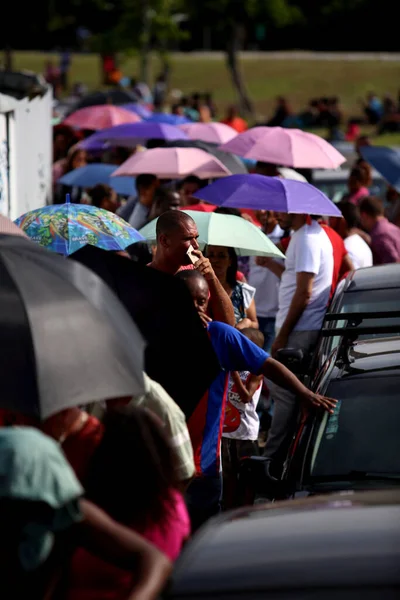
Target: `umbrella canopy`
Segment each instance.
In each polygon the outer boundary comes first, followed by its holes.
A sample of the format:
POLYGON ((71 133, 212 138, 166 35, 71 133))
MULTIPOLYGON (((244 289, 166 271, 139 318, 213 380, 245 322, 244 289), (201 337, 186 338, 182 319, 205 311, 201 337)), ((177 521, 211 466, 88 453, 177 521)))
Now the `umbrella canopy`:
MULTIPOLYGON (((238 256, 265 256, 277 258, 284 258, 284 256, 271 240, 257 227, 247 220, 237 216, 184 210, 184 212, 191 216, 197 225, 199 236, 198 241, 200 245, 211 245, 229 247, 233 247, 238 256)), ((149 241, 156 242, 156 229, 157 219, 155 219, 140 230, 140 233, 149 241)))
POLYGON ((106 91, 97 91, 86 95, 73 105, 68 114, 70 114, 84 107, 103 105, 120 105, 137 102, 137 97, 134 93, 127 90, 117 89, 113 89, 106 91))
POLYGON ((177 278, 148 267, 137 264, 113 253, 107 252, 91 246, 87 246, 70 256, 71 261, 78 261, 95 271, 117 295, 139 327, 147 343, 145 355, 145 369, 147 374, 162 385, 189 418, 219 372, 219 364, 208 336, 194 307, 192 299, 184 283, 177 278))
POLYGON ((198 140, 216 144, 223 144, 231 140, 237 136, 237 132, 229 126, 223 123, 212 122, 210 123, 190 123, 178 126, 188 135, 188 137, 193 140, 198 140))
POLYGON ((94 163, 73 170, 59 178, 56 182, 69 186, 84 187, 82 188, 91 187, 100 184, 106 184, 113 188, 118 194, 127 196, 136 195, 135 179, 124 177, 111 177, 111 174, 116 170, 117 166, 112 164, 98 163, 94 163))
POLYGON ((318 189, 311 184, 298 181, 254 174, 234 175, 213 183, 197 191, 193 196, 197 198, 216 205, 238 208, 249 208, 257 210, 261 209, 287 213, 308 214, 315 214, 329 216, 341 216, 340 210, 318 189))
POLYGON ((160 142, 157 147, 171 147, 194 148, 198 148, 203 150, 214 156, 233 174, 244 174, 248 172, 247 168, 239 157, 230 153, 219 150, 216 144, 213 144, 201 141, 193 140, 175 140, 173 141, 160 142))
POLYGON ((359 149, 363 158, 373 166, 386 180, 393 187, 400 193, 400 152, 392 148, 386 147, 364 146, 359 149))
POLYGON ((75 127, 80 129, 97 130, 108 128, 125 123, 135 123, 141 120, 139 116, 131 112, 119 107, 110 105, 103 105, 101 106, 92 106, 80 109, 68 116, 63 122, 63 124, 75 127))
POLYGON ((157 175, 161 179, 178 179, 186 176, 192 174, 205 179, 212 178, 225 177, 231 173, 218 159, 204 151, 196 148, 155 148, 139 153, 132 156, 116 170, 113 176, 122 175, 138 175, 144 173, 157 175))
POLYGON ((25 232, 21 229, 8 218, 0 214, 0 234, 15 235, 23 237, 29 239, 25 232))
POLYGON ((91 245, 108 250, 119 251, 138 241, 145 239, 124 220, 111 212, 89 205, 67 203, 60 205, 52 205, 30 211, 18 218, 15 222, 32 240, 54 252, 65 255, 69 255, 86 245, 91 245))
POLYGON ((177 140, 183 139, 184 140, 188 139, 187 135, 179 128, 173 125, 143 121, 139 123, 130 123, 119 125, 99 131, 86 139, 79 143, 79 147, 87 150, 98 149, 99 143, 105 146, 119 146, 133 148, 138 145, 143 144, 150 139, 177 140))
POLYGON ((142 119, 146 119, 150 118, 153 114, 151 110, 147 108, 144 104, 136 102, 135 103, 131 103, 123 104, 122 107, 136 114, 142 119))
POLYGON ((64 259, 20 237, 0 235, 0 347, 1 407, 44 419, 64 409, 106 399, 141 394, 143 390, 144 341, 134 323, 113 293, 96 275, 78 264, 64 259))
POLYGON ((183 116, 165 113, 154 112, 146 121, 153 122, 162 123, 174 125, 176 126, 188 123, 192 123, 192 121, 183 116))
POLYGON ((346 161, 345 157, 337 151, 334 147, 321 137, 298 129, 290 129, 278 127, 255 127, 238 135, 230 141, 222 145, 220 149, 248 158, 288 167, 301 168, 322 168, 333 169, 338 167, 346 161))

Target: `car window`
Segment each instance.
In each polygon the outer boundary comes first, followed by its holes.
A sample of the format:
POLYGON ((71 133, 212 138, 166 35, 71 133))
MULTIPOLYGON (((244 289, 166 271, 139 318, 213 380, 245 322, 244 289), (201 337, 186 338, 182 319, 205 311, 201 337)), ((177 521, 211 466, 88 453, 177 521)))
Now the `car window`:
MULTIPOLYGON (((388 333, 384 334, 380 333, 364 335, 360 335, 358 339, 369 339, 377 337, 390 337, 396 335, 400 332, 400 317, 387 319, 375 318, 373 315, 378 312, 387 312, 400 310, 400 301, 399 303, 400 291, 399 287, 394 289, 371 290, 367 290, 360 292, 343 293, 341 308, 333 306, 331 312, 348 313, 371 312, 372 318, 363 321, 359 326, 377 327, 380 325, 399 325, 393 333, 388 333)), ((340 344, 341 335, 330 338, 327 337, 328 341, 324 346, 324 355, 327 355, 340 344)), ((346 320, 339 320, 324 323, 327 328, 343 328, 346 324, 346 320)))
POLYGON ((313 448, 310 467, 310 475, 314 477, 337 476, 354 472, 377 472, 387 474, 400 474, 400 437, 399 433, 400 413, 399 391, 400 387, 400 376, 386 377, 347 378, 332 382, 328 387, 326 395, 337 399, 338 403, 333 415, 324 414, 319 424, 314 429, 311 447, 313 448))

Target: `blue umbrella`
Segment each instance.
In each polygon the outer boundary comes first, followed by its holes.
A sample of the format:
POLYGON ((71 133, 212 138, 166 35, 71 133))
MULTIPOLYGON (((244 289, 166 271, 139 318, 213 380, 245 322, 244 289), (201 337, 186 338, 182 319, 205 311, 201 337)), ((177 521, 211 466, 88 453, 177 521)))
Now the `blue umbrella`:
MULTIPOLYGON (((184 116, 171 114, 167 113, 153 113, 150 118, 146 119, 148 123, 149 122, 166 123, 164 124, 176 125, 174 126, 190 123, 192 123, 192 121, 184 116)), ((189 138, 184 138, 187 139, 189 138)))
POLYGON ((122 107, 129 111, 133 112, 143 119, 149 119, 152 115, 153 114, 151 110, 150 110, 144 105, 140 103, 130 103, 122 105, 122 107))
POLYGON ((360 150, 362 157, 374 167, 387 181, 391 185, 400 193, 400 151, 394 149, 389 147, 367 146, 362 146, 360 150))
POLYGON ((132 177, 111 177, 111 174, 117 169, 116 165, 105 164, 101 163, 95 163, 74 170, 62 176, 57 182, 68 186, 85 187, 91 187, 100 184, 106 184, 113 188, 118 194, 126 196, 136 195, 135 179, 132 177))
POLYGON ((79 143, 79 147, 88 150, 97 150, 102 143, 104 147, 111 146, 134 147, 145 142, 150 139, 160 139, 169 141, 182 140, 188 140, 187 134, 177 127, 169 124, 146 121, 136 123, 129 123, 116 126, 99 131, 79 143))
POLYGON ((238 208, 248 208, 258 210, 264 209, 287 213, 306 214, 315 214, 329 216, 341 216, 340 210, 320 190, 308 183, 292 180, 253 174, 238 174, 223 178, 197 191, 193 196, 214 205, 238 208))
POLYGON ((18 218, 15 222, 31 239, 52 251, 68 256, 86 245, 91 245, 110 251, 119 251, 134 243, 144 240, 143 236, 120 217, 106 210, 90 205, 72 204, 69 200, 69 194, 67 194, 66 203, 62 204, 45 206, 27 213, 18 218))

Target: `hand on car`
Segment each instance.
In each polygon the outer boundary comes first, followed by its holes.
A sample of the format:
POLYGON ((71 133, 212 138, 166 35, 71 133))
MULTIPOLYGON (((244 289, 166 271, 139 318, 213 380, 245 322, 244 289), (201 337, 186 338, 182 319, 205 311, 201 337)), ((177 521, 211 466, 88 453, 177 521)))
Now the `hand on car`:
POLYGON ((215 273, 208 258, 204 257, 200 250, 193 250, 192 254, 198 257, 200 259, 194 263, 194 268, 200 272, 204 276, 206 280, 210 281, 215 279, 215 273))
POLYGON ((319 394, 315 393, 310 390, 308 390, 301 399, 307 404, 311 405, 317 408, 322 408, 326 411, 332 414, 337 404, 337 400, 323 396, 319 394))

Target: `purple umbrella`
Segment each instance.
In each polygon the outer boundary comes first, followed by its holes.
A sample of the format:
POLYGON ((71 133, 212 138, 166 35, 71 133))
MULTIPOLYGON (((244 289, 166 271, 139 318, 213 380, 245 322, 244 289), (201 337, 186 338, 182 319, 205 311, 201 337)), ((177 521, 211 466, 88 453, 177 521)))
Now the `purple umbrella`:
POLYGON ((134 127, 122 125, 105 129, 96 133, 79 143, 79 147, 87 150, 98 149, 100 144, 104 144, 104 147, 111 146, 134 147, 145 142, 150 139, 161 139, 169 141, 182 140, 189 140, 187 134, 177 127, 169 124, 144 121, 139 123, 127 124, 136 126, 134 127))
POLYGON ((153 112, 144 105, 140 103, 129 103, 127 104, 122 105, 122 107, 129 111, 136 113, 137 115, 143 119, 148 119, 152 116, 153 112))
POLYGON ((167 113, 154 112, 149 119, 147 119, 148 122, 169 124, 177 126, 178 125, 192 123, 192 121, 184 116, 167 113))
POLYGON ((328 216, 341 216, 339 209, 320 190, 308 183, 276 177, 271 177, 255 174, 238 174, 223 178, 197 191, 193 196, 215 205, 238 208, 248 208, 258 210, 269 210, 286 213, 313 214, 328 216))

